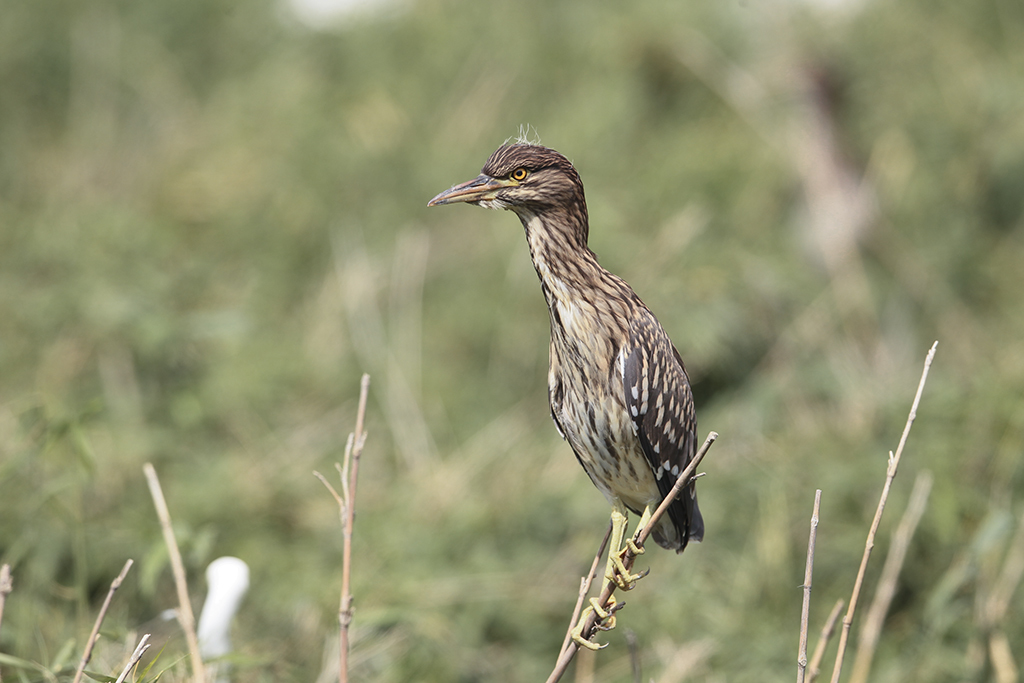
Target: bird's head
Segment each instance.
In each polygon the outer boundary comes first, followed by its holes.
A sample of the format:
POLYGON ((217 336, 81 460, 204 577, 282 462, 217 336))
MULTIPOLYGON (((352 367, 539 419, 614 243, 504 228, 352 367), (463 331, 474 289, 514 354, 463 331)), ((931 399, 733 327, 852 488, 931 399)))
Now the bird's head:
POLYGON ((537 145, 519 143, 500 146, 489 158, 478 177, 450 188, 431 199, 427 206, 464 202, 488 208, 512 210, 521 215, 542 213, 552 209, 585 207, 583 186, 578 174, 570 161, 556 150, 537 145))

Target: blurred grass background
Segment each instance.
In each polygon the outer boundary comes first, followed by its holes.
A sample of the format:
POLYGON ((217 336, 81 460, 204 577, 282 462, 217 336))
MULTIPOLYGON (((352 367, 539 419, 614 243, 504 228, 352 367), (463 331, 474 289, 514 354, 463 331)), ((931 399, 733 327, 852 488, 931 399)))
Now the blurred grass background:
MULTIPOLYGON (((838 597, 848 597, 868 525, 930 342, 941 343, 868 575, 868 595, 916 471, 931 469, 936 482, 888 617, 872 681, 994 681, 983 609, 1018 523, 1024 422, 1024 6, 1015 0, 757 3, 412 0, 343 16, 332 26, 311 26, 279 2, 5 0, 0 6, 0 559, 14 566, 15 584, 0 633, 0 651, 59 668, 74 665, 106 589, 128 556, 139 562, 115 600, 94 668, 114 668, 124 637, 176 603, 167 558, 140 465, 151 460, 160 472, 198 605, 206 563, 222 554, 238 555, 252 567, 252 585, 236 627, 240 681, 316 681, 335 638, 342 545, 335 504, 310 471, 332 471, 352 427, 360 373, 373 376, 355 536, 355 679, 381 681, 537 681, 549 672, 608 510, 550 424, 546 402, 547 316, 515 216, 460 207, 426 210, 432 194, 475 175, 490 151, 525 124, 573 160, 587 185, 593 249, 648 302, 680 348, 694 382, 701 433, 720 431, 700 485, 707 541, 678 558, 656 550, 643 558, 651 568, 596 661, 597 681, 631 680, 624 630, 635 631, 646 676, 657 680, 764 681, 793 675, 808 521, 815 487, 824 489, 811 614, 813 635, 838 597)), ((1002 628, 1020 665, 1024 651, 1019 593, 1002 628)))

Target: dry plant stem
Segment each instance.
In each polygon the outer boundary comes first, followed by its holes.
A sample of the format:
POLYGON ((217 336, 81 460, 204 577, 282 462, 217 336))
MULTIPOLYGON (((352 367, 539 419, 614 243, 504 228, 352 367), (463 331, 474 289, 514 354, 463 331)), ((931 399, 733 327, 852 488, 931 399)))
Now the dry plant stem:
POLYGON ((194 681, 202 683, 206 678, 195 629, 195 620, 189 598, 185 572, 180 552, 174 535, 169 512, 156 471, 151 463, 146 463, 143 468, 160 522, 165 542, 167 546, 176 588, 179 605, 177 616, 185 635, 190 657, 194 681))
POLYGON ((820 665, 822 660, 828 643, 833 633, 835 624, 841 611, 845 604, 845 600, 839 599, 835 604, 824 624, 814 651, 809 663, 806 683, 812 683, 820 673, 820 665))
POLYGON ((813 565, 817 528, 819 521, 820 502, 822 490, 816 490, 810 526, 808 549, 806 558, 803 594, 798 652, 798 666, 797 683, 804 683, 807 665, 807 646, 810 598, 812 585, 813 565))
POLYGON ((369 374, 363 374, 352 449, 346 504, 346 514, 344 534, 342 591, 339 609, 339 683, 348 683, 348 673, 349 629, 352 619, 352 598, 350 590, 351 558, 351 544, 354 521, 355 497, 360 458, 365 440, 364 421, 370 378, 369 374))
POLYGON ((927 470, 918 474, 908 505, 893 537, 872 603, 865 617, 859 636, 850 683, 866 683, 884 621, 896 589, 897 581, 905 559, 907 550, 925 509, 932 485, 932 476, 927 470))
POLYGON ((141 638, 137 647, 126 665, 114 683, 123 683, 126 679, 131 670, 138 662, 151 645, 146 642, 150 639, 150 634, 145 634, 141 638))
POLYGON ((863 583, 867 565, 874 545, 874 540, 893 480, 896 474, 903 450, 911 429, 933 359, 938 345, 937 340, 927 354, 919 384, 899 443, 895 455, 890 451, 886 478, 876 511, 868 533, 863 554, 846 615, 844 616, 836 658, 830 683, 838 683, 841 675, 843 660, 851 626, 863 583))
MULTIPOLYGON (((673 487, 653 514, 645 527, 639 529, 634 537, 634 544, 642 548, 659 519, 666 513, 669 506, 694 477, 694 472, 710 448, 718 437, 717 433, 712 431, 686 468, 679 475, 673 487)), ((547 679, 547 683, 554 683, 561 678, 578 649, 576 642, 571 642, 561 652, 558 660, 552 672, 547 679)), ((594 611, 589 611, 581 632, 582 638, 589 639, 593 637, 597 616, 594 611)), ((605 584, 598 601, 601 606, 607 608, 611 597, 616 588, 616 584, 609 580, 605 584)), ((627 570, 631 569, 637 556, 628 547, 623 557, 623 564, 627 570)))
POLYGON ((92 651, 99 637, 99 632, 109 606, 115 593, 121 585, 133 564, 133 559, 128 559, 119 574, 112 583, 100 610, 86 645, 85 649, 74 678, 74 683, 80 683, 86 666, 91 658, 92 651))
POLYGON ((591 586, 612 531, 612 524, 610 520, 608 528, 600 544, 587 576, 581 578, 581 584, 576 604, 559 654, 563 653, 572 641, 571 635, 577 621, 582 610, 582 606, 591 586))
MULTIPOLYGON (((0 568, 0 626, 2 626, 4 608, 7 596, 12 592, 13 586, 10 565, 5 563, 0 568)), ((2 673, 0 673, 0 681, 2 681, 2 673)))
POLYGON ((344 456, 344 466, 335 464, 341 478, 342 492, 340 496, 323 475, 316 471, 312 472, 328 489, 339 505, 339 514, 343 528, 343 552, 342 587, 339 608, 339 683, 348 683, 349 630, 352 619, 352 598, 350 590, 351 564, 351 544, 354 521, 355 495, 359 463, 366 437, 364 426, 365 415, 370 379, 369 374, 363 374, 361 381, 360 394, 356 418, 355 431, 349 435, 344 456))

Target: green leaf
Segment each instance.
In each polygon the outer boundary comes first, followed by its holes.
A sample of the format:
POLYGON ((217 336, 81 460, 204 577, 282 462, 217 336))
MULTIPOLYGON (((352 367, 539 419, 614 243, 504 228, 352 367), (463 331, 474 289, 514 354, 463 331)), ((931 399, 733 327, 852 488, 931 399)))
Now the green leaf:
POLYGON ((35 670, 39 672, 49 681, 56 683, 57 679, 51 671, 46 667, 38 663, 23 659, 10 655, 0 653, 0 664, 4 664, 19 669, 26 669, 35 670))
POLYGON ((151 660, 147 666, 138 674, 137 679, 142 680, 147 675, 150 670, 159 659, 164 652, 166 646, 166 642, 151 660))

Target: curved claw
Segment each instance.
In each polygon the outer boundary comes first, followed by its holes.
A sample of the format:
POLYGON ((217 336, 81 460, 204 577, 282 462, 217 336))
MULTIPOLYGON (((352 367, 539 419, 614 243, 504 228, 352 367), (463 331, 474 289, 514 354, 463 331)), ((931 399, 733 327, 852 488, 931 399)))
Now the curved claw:
POLYGON ((594 626, 596 630, 607 631, 612 630, 616 624, 616 619, 614 615, 617 605, 614 600, 607 610, 602 606, 597 598, 590 598, 590 605, 582 612, 576 625, 571 632, 572 640, 579 646, 594 651, 607 647, 607 643, 601 644, 594 642, 583 637, 582 631, 590 613, 594 613, 596 617, 594 626))
POLYGON ((608 643, 600 644, 585 639, 574 629, 572 636, 573 641, 579 646, 587 649, 593 651, 601 650, 607 647, 608 643))
POLYGON ((606 578, 614 582, 621 590, 626 591, 632 590, 638 580, 645 577, 649 573, 649 569, 636 574, 631 574, 624 564, 620 554, 617 553, 610 556, 610 570, 606 578))
POLYGON ((607 647, 607 643, 601 644, 594 642, 583 637, 582 632, 585 623, 590 612, 595 612, 594 606, 586 608, 580 615, 578 622, 571 632, 572 640, 579 646, 592 651, 596 651, 607 647))

